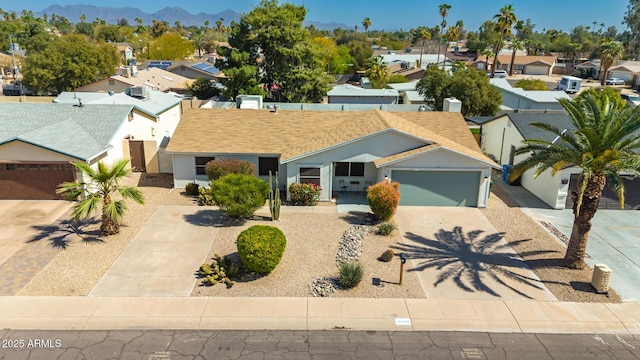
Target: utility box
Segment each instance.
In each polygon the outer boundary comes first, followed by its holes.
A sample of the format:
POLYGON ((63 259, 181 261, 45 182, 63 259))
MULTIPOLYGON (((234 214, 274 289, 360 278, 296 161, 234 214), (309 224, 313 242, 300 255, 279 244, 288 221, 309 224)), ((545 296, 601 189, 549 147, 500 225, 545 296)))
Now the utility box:
POLYGON ((611 275, 612 272, 610 268, 604 264, 595 264, 591 284, 595 289, 599 293, 605 293, 609 292, 611 275))

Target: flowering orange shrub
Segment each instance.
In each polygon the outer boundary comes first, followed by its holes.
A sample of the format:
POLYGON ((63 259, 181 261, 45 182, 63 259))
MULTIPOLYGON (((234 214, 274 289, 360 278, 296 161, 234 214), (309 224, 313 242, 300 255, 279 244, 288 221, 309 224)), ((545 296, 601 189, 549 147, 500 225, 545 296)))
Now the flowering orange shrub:
POLYGON ((369 187, 367 193, 367 197, 368 203, 375 217, 383 221, 389 221, 393 216, 398 206, 400 198, 399 186, 399 182, 393 182, 383 181, 369 187))

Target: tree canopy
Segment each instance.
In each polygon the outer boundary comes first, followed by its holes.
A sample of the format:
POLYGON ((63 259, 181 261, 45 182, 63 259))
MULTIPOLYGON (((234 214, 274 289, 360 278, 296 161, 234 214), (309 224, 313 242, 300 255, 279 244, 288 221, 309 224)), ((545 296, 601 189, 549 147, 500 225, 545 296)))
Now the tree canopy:
POLYGON ((321 51, 316 43, 312 41, 308 30, 302 26, 306 13, 304 6, 298 6, 288 3, 279 5, 277 0, 262 0, 258 6, 242 16, 239 23, 232 24, 229 42, 232 49, 218 48, 224 59, 218 64, 230 80, 226 84, 228 96, 235 97, 245 89, 255 92, 262 92, 255 88, 263 83, 268 92, 267 95, 277 101, 304 102, 320 102, 329 90, 329 84, 332 80, 325 72, 321 51))
POLYGON ((436 110, 442 111, 444 99, 454 97, 462 102, 462 114, 466 116, 492 116, 496 114, 502 101, 502 97, 500 91, 495 87, 490 85, 489 80, 484 71, 479 71, 474 68, 463 68, 459 69, 450 75, 444 70, 434 67, 429 67, 426 72, 424 77, 419 81, 416 87, 419 93, 425 98, 425 102, 436 110))
POLYGON ((83 35, 70 34, 52 40, 42 51, 32 52, 23 64, 23 83, 33 92, 37 94, 58 93, 69 91, 92 82, 111 76, 119 64, 119 57, 115 46, 103 42, 96 45, 89 42, 83 35))

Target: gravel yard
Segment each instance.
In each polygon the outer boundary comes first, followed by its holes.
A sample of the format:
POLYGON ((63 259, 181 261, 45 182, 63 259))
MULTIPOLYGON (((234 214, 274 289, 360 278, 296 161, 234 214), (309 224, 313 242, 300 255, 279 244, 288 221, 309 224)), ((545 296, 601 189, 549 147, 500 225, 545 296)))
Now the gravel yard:
MULTIPOLYGON (((239 281, 232 289, 220 284, 213 286, 199 286, 199 279, 191 296, 261 296, 293 297, 313 296, 310 286, 317 277, 336 278, 338 271, 336 256, 343 233, 356 224, 366 223, 369 219, 366 214, 310 213, 284 213, 280 221, 272 222, 263 214, 258 213, 253 220, 220 227, 208 256, 213 258, 214 254, 237 256, 235 242, 237 235, 251 225, 262 224, 277 226, 287 236, 287 248, 281 262, 271 274, 249 281, 239 281)), ((139 185, 145 196, 148 204, 141 206, 129 201, 129 212, 125 215, 120 234, 102 239, 96 236, 100 224, 89 224, 76 234, 66 230, 65 240, 67 244, 44 269, 37 274, 17 295, 86 296, 130 242, 159 205, 196 205, 194 199, 170 188, 171 177, 164 175, 144 175, 139 185)), ((619 296, 612 291, 608 296, 594 293, 590 286, 591 270, 569 270, 558 265, 564 253, 564 247, 557 239, 518 208, 498 187, 494 187, 487 208, 480 210, 498 231, 506 232, 506 239, 560 301, 591 302, 620 302, 619 296), (517 240, 532 239, 523 243, 517 240)), ((354 289, 337 291, 329 296, 336 297, 406 298, 426 298, 416 273, 407 271, 411 262, 406 263, 402 287, 398 285, 399 263, 396 256, 389 264, 376 259, 392 245, 402 241, 399 231, 394 231, 391 236, 367 235, 362 239, 362 253, 360 257, 365 273, 362 283, 354 289), (372 278, 381 278, 382 286, 372 286, 372 278)), ((14 257, 26 256, 33 244, 26 244, 14 257)), ((53 233, 41 240, 53 242, 58 233, 53 233)), ((130 181, 136 183, 140 174, 135 174, 130 181)), ((59 221, 68 219, 66 214, 59 221)))

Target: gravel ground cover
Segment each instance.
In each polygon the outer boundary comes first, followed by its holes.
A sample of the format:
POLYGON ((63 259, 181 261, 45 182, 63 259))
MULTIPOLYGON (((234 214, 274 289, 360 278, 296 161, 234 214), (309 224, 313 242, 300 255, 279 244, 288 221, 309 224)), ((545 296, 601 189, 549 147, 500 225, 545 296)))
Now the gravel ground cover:
MULTIPOLYGON (((281 229, 287 237, 287 249, 281 262, 271 274, 248 281, 241 281, 230 289, 220 284, 208 287, 196 285, 191 296, 315 296, 311 286, 317 278, 333 279, 338 275, 336 260, 342 236, 355 225, 368 223, 371 219, 366 214, 308 213, 290 213, 282 216, 280 221, 270 222, 266 214, 258 214, 254 219, 241 223, 228 223, 220 228, 208 256, 212 257, 216 254, 237 256, 235 240, 241 231, 254 224, 273 225, 281 229)), ((171 176, 135 174, 129 181, 138 183, 146 198, 148 204, 141 206, 129 201, 130 210, 124 218, 120 234, 103 239, 97 236, 99 224, 88 224, 76 233, 61 228, 61 232, 54 232, 40 240, 52 242, 63 233, 66 245, 41 272, 40 271, 17 295, 86 296, 115 260, 119 256, 159 205, 197 205, 193 198, 186 196, 179 190, 171 190, 171 176)), ((487 208, 481 210, 497 230, 506 233, 505 238, 560 301, 591 302, 620 302, 619 296, 613 291, 607 296, 595 293, 590 286, 591 270, 572 270, 559 266, 565 250, 561 242, 542 226, 521 211, 513 201, 497 187, 494 187, 487 208)), ((389 236, 368 234, 362 238, 362 251, 359 257, 366 273, 360 286, 349 290, 339 290, 329 295, 333 297, 409 298, 424 298, 425 294, 415 273, 406 271, 410 268, 410 262, 406 263, 402 287, 397 285, 399 274, 399 262, 397 258, 386 264, 376 259, 392 245, 403 241, 397 229, 389 236), (372 278, 380 278, 382 286, 373 286, 372 278)), ((32 244, 28 244, 13 256, 26 256, 32 244)), ((59 223, 69 219, 68 214, 59 219, 59 223)))

